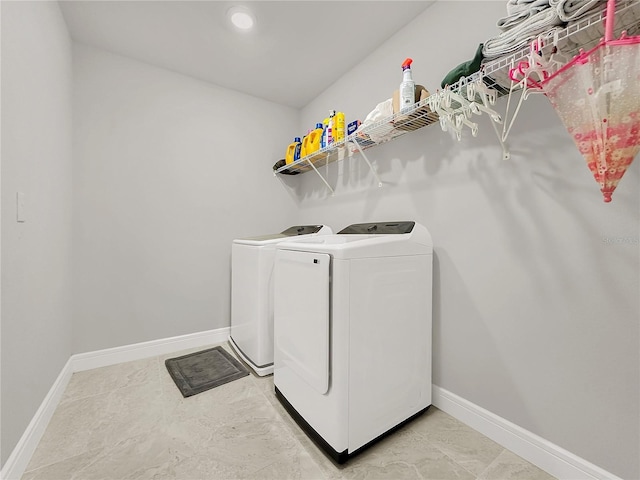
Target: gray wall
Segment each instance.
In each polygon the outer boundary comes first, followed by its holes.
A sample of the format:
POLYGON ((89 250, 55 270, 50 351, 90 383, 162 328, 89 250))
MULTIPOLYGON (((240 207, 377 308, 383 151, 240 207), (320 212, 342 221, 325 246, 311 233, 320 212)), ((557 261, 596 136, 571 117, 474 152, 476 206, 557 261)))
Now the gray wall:
POLYGON ((297 111, 76 43, 74 47, 74 279, 74 353, 96 350, 229 326, 230 318, 230 252, 232 239, 286 229, 294 215, 296 205, 273 177, 271 165, 282 157, 299 117, 297 111))
POLYGON ((545 97, 528 100, 509 141, 513 158, 505 163, 486 117, 480 119, 480 137, 455 141, 435 125, 368 151, 386 185, 379 190, 364 164, 354 159, 332 166, 329 178, 337 193, 331 198, 313 173, 276 180, 269 171, 293 135, 311 127, 333 107, 361 119, 400 84, 400 61, 413 56, 415 79, 433 91, 450 67, 473 56, 476 44, 495 34, 495 20, 504 14, 504 2, 438 2, 300 112, 259 100, 84 46, 74 47, 73 98, 70 41, 55 2, 2 2, 2 461, 9 455, 70 354, 228 326, 229 318, 230 243, 233 238, 264 233, 298 222, 326 222, 336 230, 352 222, 413 218, 429 227, 435 240, 434 382, 624 478, 638 478, 639 370, 638 250, 640 171, 637 160, 629 169, 610 205, 603 204, 595 182, 545 97), (15 223, 15 191, 27 193, 28 223, 15 223), (76 139, 71 146, 71 105, 76 139), (71 307, 71 277, 75 288, 71 307))
POLYGON ((71 42, 57 2, 12 2, 2 1, 1 5, 2 21, 2 151, 2 238, 1 251, 2 261, 1 401, 2 405, 1 462, 5 462, 71 354, 72 333, 71 284, 71 205, 72 199, 71 42), (26 223, 16 223, 16 194, 19 190, 26 194, 26 223))
MULTIPOLYGON (((550 441, 623 478, 639 478, 640 373, 639 342, 639 248, 640 165, 637 159, 623 178, 611 204, 604 204, 598 187, 572 141, 545 97, 535 96, 526 101, 509 140, 512 158, 502 162, 501 151, 487 118, 481 118, 478 139, 467 133, 460 144, 434 125, 367 151, 385 185, 379 189, 363 162, 356 158, 331 166, 329 179, 337 194, 331 197, 312 172, 287 180, 287 188, 299 203, 299 220, 319 218, 338 229, 353 222, 414 219, 430 228, 435 244, 434 341, 434 383, 550 441)), ((408 56, 414 58, 414 79, 434 92, 449 69, 473 56, 477 44, 496 34, 495 21, 505 13, 505 3, 501 2, 437 2, 302 110, 300 131, 326 116, 328 109, 344 110, 348 121, 364 117, 377 103, 390 97, 401 81, 400 63, 408 56)))

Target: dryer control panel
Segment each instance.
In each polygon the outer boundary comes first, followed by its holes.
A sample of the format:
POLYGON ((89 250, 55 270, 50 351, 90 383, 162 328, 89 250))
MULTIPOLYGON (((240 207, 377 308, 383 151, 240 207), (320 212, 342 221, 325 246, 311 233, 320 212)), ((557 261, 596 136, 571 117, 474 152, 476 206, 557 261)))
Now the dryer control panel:
POLYGON ((281 235, 290 236, 305 235, 309 234, 318 233, 323 227, 323 225, 301 225, 297 226, 293 226, 281 232, 281 235))
POLYGON ((369 235, 374 234, 404 234, 411 233, 416 223, 412 221, 402 221, 400 222, 379 222, 356 224, 351 225, 338 232, 338 234, 365 234, 369 235))

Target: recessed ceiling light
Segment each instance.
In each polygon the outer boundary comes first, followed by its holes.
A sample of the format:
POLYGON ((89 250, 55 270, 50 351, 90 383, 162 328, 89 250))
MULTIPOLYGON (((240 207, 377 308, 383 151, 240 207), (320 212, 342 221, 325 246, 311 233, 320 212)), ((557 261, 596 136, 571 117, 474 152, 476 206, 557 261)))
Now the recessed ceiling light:
POLYGON ((240 6, 235 6, 228 9, 227 16, 234 26, 239 29, 244 30, 249 30, 254 26, 255 22, 255 18, 252 12, 248 8, 240 6))

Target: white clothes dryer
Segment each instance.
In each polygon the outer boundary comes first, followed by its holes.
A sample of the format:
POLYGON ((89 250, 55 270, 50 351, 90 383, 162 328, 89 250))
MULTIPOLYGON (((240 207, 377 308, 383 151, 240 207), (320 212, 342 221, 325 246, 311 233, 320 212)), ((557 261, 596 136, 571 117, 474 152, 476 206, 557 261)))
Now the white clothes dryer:
POLYGON ((432 269, 433 243, 427 228, 412 221, 354 224, 336 234, 303 239, 298 242, 283 242, 276 245, 274 307, 274 380, 276 396, 301 427, 336 463, 341 463, 425 411, 431 404, 432 290, 432 269))
POLYGON ((331 228, 325 225, 297 225, 289 228, 280 233, 233 240, 232 247, 231 321, 229 343, 234 350, 252 369, 259 377, 273 373, 273 271, 276 245, 283 241, 333 233, 331 228))

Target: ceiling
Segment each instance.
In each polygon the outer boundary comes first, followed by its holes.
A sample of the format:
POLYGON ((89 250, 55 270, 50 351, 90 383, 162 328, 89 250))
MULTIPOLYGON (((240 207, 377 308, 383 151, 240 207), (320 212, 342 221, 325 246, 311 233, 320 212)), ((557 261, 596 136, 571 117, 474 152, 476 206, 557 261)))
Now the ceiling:
POLYGON ((302 108, 367 55, 431 5, 434 1, 265 1, 136 1, 60 1, 62 12, 73 40, 189 76, 295 108, 302 108), (239 32, 227 22, 227 10, 236 4, 251 8, 257 20, 256 28, 249 32, 239 32))

